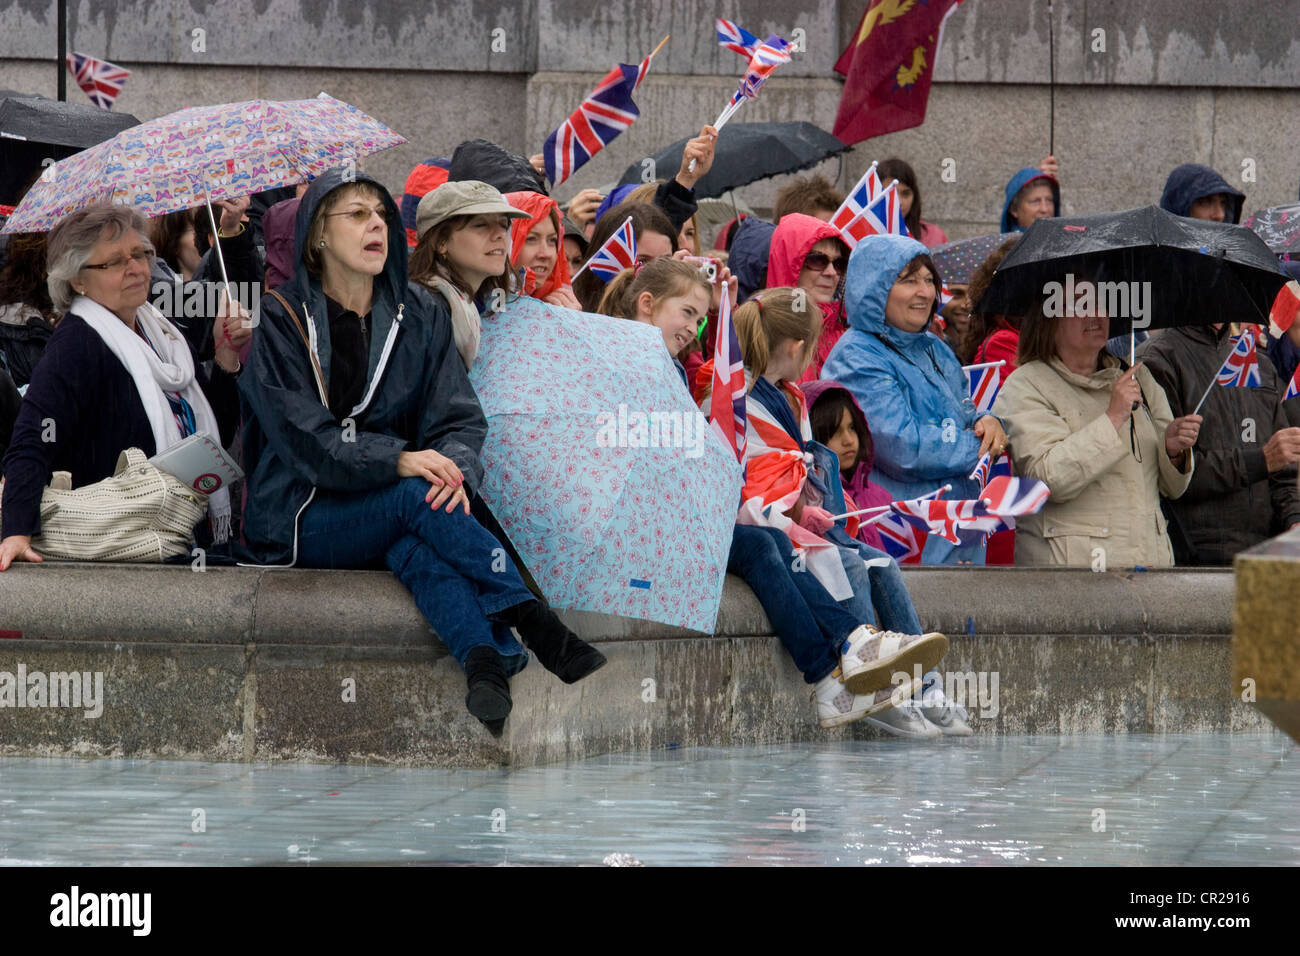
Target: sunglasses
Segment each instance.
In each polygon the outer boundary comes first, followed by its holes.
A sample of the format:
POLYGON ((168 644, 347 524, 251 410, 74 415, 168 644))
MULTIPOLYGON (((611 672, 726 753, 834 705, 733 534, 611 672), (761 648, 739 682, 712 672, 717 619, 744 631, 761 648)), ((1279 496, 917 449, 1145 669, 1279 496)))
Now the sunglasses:
POLYGON ((824 253, 812 252, 804 260, 803 267, 818 272, 823 272, 828 264, 832 265, 837 273, 842 273, 846 260, 841 256, 832 257, 824 253))

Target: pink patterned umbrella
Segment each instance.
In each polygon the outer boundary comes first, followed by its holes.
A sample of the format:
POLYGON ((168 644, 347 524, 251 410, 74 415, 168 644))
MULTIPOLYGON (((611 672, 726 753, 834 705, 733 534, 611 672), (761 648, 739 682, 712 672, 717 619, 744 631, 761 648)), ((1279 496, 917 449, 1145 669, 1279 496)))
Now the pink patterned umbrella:
POLYGON ((63 216, 93 203, 106 201, 132 205, 148 218, 212 201, 229 199, 308 179, 330 169, 407 141, 386 126, 353 106, 323 94, 314 99, 279 102, 260 100, 184 109, 130 128, 108 140, 53 164, 29 191, 0 232, 48 232, 63 216))

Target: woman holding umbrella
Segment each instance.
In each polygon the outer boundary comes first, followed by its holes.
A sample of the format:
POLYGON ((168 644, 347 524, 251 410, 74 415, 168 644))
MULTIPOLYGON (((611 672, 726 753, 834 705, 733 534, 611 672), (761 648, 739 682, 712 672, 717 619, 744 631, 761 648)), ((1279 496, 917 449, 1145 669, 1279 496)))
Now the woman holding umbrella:
POLYGON ((1172 566, 1175 558, 1158 498, 1182 496, 1192 479, 1193 450, 1201 421, 1199 414, 1175 419, 1163 390, 1141 363, 1131 367, 1105 350, 1110 322, 1100 308, 1082 309, 1090 315, 1047 316, 1041 301, 1032 307, 1021 324, 1018 370, 1005 381, 993 409, 1007 424, 1016 474, 1046 482, 1052 496, 1039 514, 1017 518, 1016 563, 1022 565, 1094 567, 1172 566))
MULTIPOLYGON (((335 169, 315 181, 302 198, 297 215, 295 276, 263 299, 260 324, 239 389, 245 403, 245 456, 249 491, 243 530, 251 551, 261 562, 325 568, 387 566, 412 593, 421 611, 467 674, 467 710, 498 736, 512 707, 508 677, 527 664, 527 653, 510 632, 514 626, 545 667, 569 684, 606 663, 600 652, 578 639, 524 584, 512 564, 495 560, 498 541, 470 516, 470 503, 483 472, 479 456, 487 425, 454 342, 450 312, 440 298, 407 281, 407 247, 398 209, 388 193, 369 177, 335 169)), ((481 231, 479 256, 505 262, 505 228, 497 220, 481 231)), ((488 216, 511 214, 494 189, 482 187, 498 198, 488 216)))

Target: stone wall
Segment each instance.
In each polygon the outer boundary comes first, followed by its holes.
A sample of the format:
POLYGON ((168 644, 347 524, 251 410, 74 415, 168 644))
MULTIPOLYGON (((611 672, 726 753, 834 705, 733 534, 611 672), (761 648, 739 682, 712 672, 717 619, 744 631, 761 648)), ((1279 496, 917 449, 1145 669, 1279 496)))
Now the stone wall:
MULTIPOLYGON (((637 62, 667 33, 673 38, 637 97, 642 119, 556 193, 563 200, 583 186, 608 186, 628 166, 713 119, 735 86, 740 59, 712 42, 711 18, 724 14, 756 33, 802 31, 806 46, 738 116, 738 121, 806 119, 830 129, 843 82, 830 68, 855 29, 868 0, 823 0, 643 3, 632 0, 326 0, 84 0, 69 4, 69 49, 95 54, 134 70, 116 107, 148 120, 183 106, 253 98, 292 99, 327 91, 378 117, 408 138, 411 144, 375 156, 366 167, 396 191, 414 163, 429 155, 449 155, 457 142, 480 135, 522 152, 539 151, 545 137, 615 61, 637 62)), ((1297 200, 1300 172, 1295 130, 1300 82, 1300 1, 1223 3, 1219 0, 1055 0, 1055 153, 1061 159, 1065 212, 1078 213, 1156 203, 1167 172, 1182 161, 1208 162, 1247 193, 1247 210, 1297 200)), ((1005 182, 1017 167, 1036 164, 1048 150, 1048 34, 1046 0, 966 0, 948 22, 925 125, 866 143, 819 168, 847 187, 873 158, 906 157, 918 171, 926 216, 957 238, 989 231, 997 221, 1005 182), (943 159, 955 161, 955 182, 939 178, 943 159)), ((55 95, 53 3, 0 0, 0 85, 55 95)), ((759 210, 769 207, 782 178, 747 187, 740 195, 759 210)), ((69 99, 83 96, 70 82, 69 99)))

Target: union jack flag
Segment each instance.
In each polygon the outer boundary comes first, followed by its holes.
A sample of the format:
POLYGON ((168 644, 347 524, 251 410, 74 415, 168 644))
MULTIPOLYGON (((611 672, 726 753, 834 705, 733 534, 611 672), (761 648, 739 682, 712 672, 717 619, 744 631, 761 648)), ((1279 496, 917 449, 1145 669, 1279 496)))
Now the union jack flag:
POLYGON ((864 236, 876 234, 910 235, 905 224, 897 194, 896 183, 892 183, 880 192, 866 207, 861 214, 840 230, 847 244, 853 249, 864 236))
POLYGON ((746 444, 746 388, 744 364, 731 314, 730 298, 725 287, 721 294, 713 362, 713 377, 710 412, 711 426, 722 440, 737 456, 738 461, 743 463, 746 444))
POLYGON ((957 532, 962 520, 975 518, 975 506, 979 502, 972 500, 954 500, 950 501, 913 499, 913 500, 891 502, 891 510, 905 521, 923 531, 938 535, 955 544, 962 544, 957 532))
POLYGON ((790 43, 773 33, 754 49, 747 69, 730 101, 733 106, 745 100, 754 98, 758 95, 759 89, 777 67, 791 59, 789 51, 790 43))
POLYGON ((975 501, 971 519, 962 522, 964 528, 990 535, 999 531, 1015 529, 1015 517, 1039 513, 1050 496, 1050 489, 1042 482, 1034 479, 1016 478, 1005 474, 992 477, 979 493, 979 500, 975 501))
POLYGON ((865 212, 867 207, 884 188, 876 171, 877 163, 873 162, 830 219, 830 224, 841 231, 865 212))
POLYGON ((1217 373, 1216 378, 1217 383, 1226 387, 1260 387, 1261 381, 1254 338, 1246 330, 1237 337, 1235 347, 1217 373))
POLYGON ((923 550, 928 534, 914 525, 895 514, 890 513, 874 522, 887 553, 901 563, 920 556, 923 550))
POLYGON ((96 105, 107 110, 111 109, 126 80, 130 76, 130 71, 104 60, 73 52, 67 55, 66 63, 76 82, 96 105))
POLYGON ((604 282, 608 282, 624 269, 634 267, 636 259, 636 240, 630 215, 619 228, 605 242, 580 270, 589 269, 604 282))
POLYGON ((631 97, 648 72, 652 57, 646 57, 639 66, 620 64, 612 69, 571 115, 547 138, 543 151, 546 173, 553 186, 562 183, 638 118, 639 112, 631 97))
POLYGON ((717 17, 716 24, 716 31, 719 44, 736 53, 750 59, 759 43, 758 38, 733 22, 717 17))
POLYGON ((963 367, 967 374, 970 396, 978 411, 990 411, 1001 385, 1001 367, 969 368, 963 367))
POLYGON ((1292 377, 1284 394, 1282 400, 1285 401, 1300 395, 1300 366, 1298 366, 1292 377))
POLYGON ((1011 476, 1011 468, 1009 457, 1004 453, 995 460, 992 459, 991 453, 986 453, 980 458, 974 471, 968 477, 978 481, 981 489, 985 487, 991 479, 1001 476, 1011 476))

